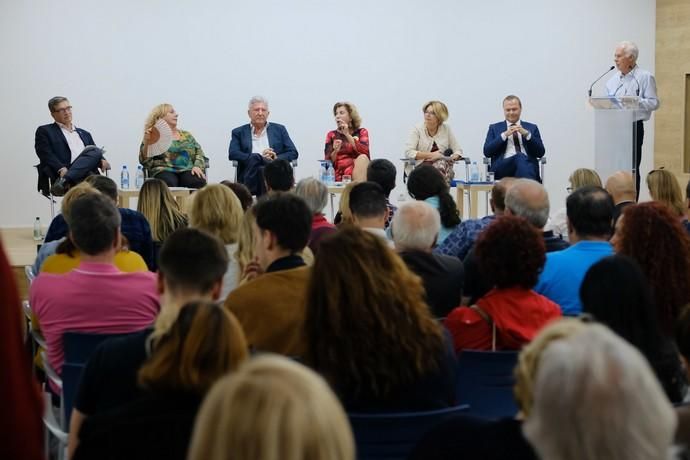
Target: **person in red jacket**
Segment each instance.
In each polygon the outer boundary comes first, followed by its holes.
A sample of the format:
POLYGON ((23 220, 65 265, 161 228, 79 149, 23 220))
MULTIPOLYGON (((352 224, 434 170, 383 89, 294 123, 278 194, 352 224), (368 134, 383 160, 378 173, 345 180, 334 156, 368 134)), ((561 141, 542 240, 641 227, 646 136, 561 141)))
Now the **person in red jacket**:
POLYGON ((457 307, 446 317, 445 324, 452 336, 456 352, 466 349, 483 350, 515 350, 530 342, 543 326, 561 315, 560 306, 532 290, 545 263, 545 246, 542 235, 523 218, 514 216, 502 216, 487 227, 477 239, 476 252, 480 272, 494 287, 473 305, 457 307))
POLYGON ((342 181, 344 175, 350 175, 352 180, 356 182, 366 181, 366 172, 370 160, 369 143, 369 135, 367 129, 361 127, 361 119, 354 104, 347 102, 337 102, 333 108, 333 113, 338 128, 327 133, 325 144, 325 159, 332 162, 336 181, 342 181))

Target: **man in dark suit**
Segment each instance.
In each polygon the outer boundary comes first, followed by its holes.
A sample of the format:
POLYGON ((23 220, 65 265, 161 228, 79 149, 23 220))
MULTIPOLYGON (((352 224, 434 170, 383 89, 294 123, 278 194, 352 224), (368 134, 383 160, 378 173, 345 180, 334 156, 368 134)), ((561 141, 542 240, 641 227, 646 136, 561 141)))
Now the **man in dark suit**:
POLYGON ((51 192, 57 196, 62 196, 69 187, 80 182, 87 176, 93 173, 98 174, 98 167, 104 170, 111 167, 104 158, 102 150, 97 148, 90 133, 73 125, 72 117, 72 107, 66 97, 53 97, 48 101, 48 106, 55 123, 39 126, 36 131, 35 138, 35 151, 40 160, 38 167, 39 173, 38 190, 47 196, 48 192, 48 178, 52 184, 51 192))
POLYGON ((278 158, 290 161, 298 159, 298 152, 285 127, 276 123, 268 123, 269 110, 268 103, 264 98, 256 96, 249 101, 248 115, 251 123, 233 129, 229 149, 229 159, 238 161, 238 181, 247 186, 253 195, 259 196, 265 193, 262 171, 264 165, 278 158))
POLYGON ((506 120, 489 126, 483 150, 484 155, 492 160, 490 170, 494 172, 496 179, 507 177, 527 178, 540 181, 538 161, 545 153, 544 146, 537 125, 520 120, 522 107, 520 99, 516 96, 510 95, 503 99, 503 107, 506 120))
POLYGON ((422 279, 425 290, 426 301, 435 317, 445 317, 451 310, 459 305, 462 295, 464 274, 463 263, 456 257, 433 253, 432 249, 435 244, 440 228, 440 220, 439 213, 428 204, 421 201, 412 201, 401 206, 394 215, 391 226, 395 247, 408 268, 422 279))

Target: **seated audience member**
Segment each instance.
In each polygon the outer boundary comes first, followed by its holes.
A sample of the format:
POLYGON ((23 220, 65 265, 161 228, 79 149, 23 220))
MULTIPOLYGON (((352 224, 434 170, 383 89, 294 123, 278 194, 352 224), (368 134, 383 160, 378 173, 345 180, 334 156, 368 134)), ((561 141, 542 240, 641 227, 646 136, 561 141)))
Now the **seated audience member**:
MULTIPOLYGON (((591 169, 583 168, 579 168, 572 173, 569 178, 570 185, 567 190, 569 194, 583 187, 590 186, 602 187, 602 182, 597 172, 591 169)), ((560 208, 549 221, 546 228, 553 231, 555 235, 561 237, 567 241, 569 237, 567 221, 567 212, 566 208, 560 208)))
POLYGON ((545 261, 545 248, 542 236, 534 227, 523 218, 512 216, 502 216, 483 231, 476 244, 476 253, 480 274, 494 287, 474 304, 456 308, 445 318, 445 324, 452 335, 456 352, 460 352, 464 349, 489 350, 516 350, 529 343, 544 325, 561 315, 558 305, 532 290, 545 261))
POLYGON ((646 179, 649 192, 652 200, 665 204, 677 215, 686 230, 690 233, 690 223, 687 218, 686 213, 686 207, 683 199, 680 185, 676 177, 672 172, 662 169, 656 169, 649 172, 646 179))
POLYGON ((7 459, 40 460, 47 458, 43 452, 43 427, 41 419, 43 412, 43 406, 38 385, 29 367, 30 359, 25 344, 25 320, 21 312, 19 295, 13 271, 10 265, 1 240, 0 241, 0 306, 0 361, 3 367, 0 382, 0 405, 3 411, 3 428, 0 432, 0 458, 7 459))
MULTIPOLYGON (((67 273, 77 268, 81 262, 81 254, 69 236, 55 241, 57 244, 53 251, 55 253, 45 258, 40 268, 40 272, 58 274, 67 273)), ((148 271, 147 265, 139 254, 128 250, 126 238, 121 236, 122 240, 114 257, 113 263, 120 271, 129 273, 133 272, 148 271)), ((72 203, 83 196, 100 194, 100 192, 84 181, 72 188, 66 193, 61 205, 63 215, 67 223, 72 223, 71 209, 72 203)), ((88 222, 82 222, 81 225, 88 225, 88 222)), ((47 244, 52 246, 52 242, 47 244)))
POLYGON ((434 320, 424 299, 424 289, 421 279, 408 270, 403 262, 380 238, 354 226, 347 226, 322 240, 307 292, 305 334, 307 345, 306 362, 327 379, 348 412, 386 412, 431 410, 450 406, 455 403, 456 359, 441 325, 434 320))
POLYGON ((385 195, 382 188, 378 184, 371 182, 362 182, 356 184, 350 193, 349 200, 349 205, 353 218, 353 223, 357 226, 383 239, 392 247, 393 243, 389 239, 384 229, 388 213, 385 195))
POLYGON ((264 355, 253 359, 242 366, 238 371, 216 383, 203 403, 196 421, 188 458, 190 460, 303 460, 308 459, 355 460, 355 446, 348 420, 339 402, 324 380, 313 372, 296 362, 277 356, 264 355))
POLYGON ((690 302, 690 238, 673 211, 665 205, 657 202, 647 202, 627 207, 618 221, 614 235, 611 241, 616 253, 630 257, 638 263, 650 285, 660 325, 666 335, 672 335, 675 322, 681 310, 687 307, 690 302))
POLYGON ((197 301, 186 304, 181 310, 176 320, 166 333, 150 343, 151 354, 138 372, 138 383, 142 390, 141 397, 109 412, 89 417, 81 427, 78 445, 73 460, 96 458, 105 459, 140 458, 155 459, 186 459, 195 418, 204 397, 214 383, 230 371, 235 370, 248 355, 247 345, 241 327, 235 318, 218 304, 204 301, 197 301))
POLYGON ((265 189, 267 192, 276 191, 282 191, 286 192, 291 190, 295 184, 293 169, 289 161, 282 159, 277 159, 266 164, 263 168, 263 178, 265 185, 265 189))
POLYGON ((139 162, 148 170, 151 177, 163 181, 170 187, 186 187, 198 189, 206 185, 205 166, 205 159, 203 150, 191 133, 177 128, 178 114, 170 104, 164 103, 154 107, 145 122, 143 139, 139 151, 139 162), (147 147, 158 140, 155 136, 154 132, 156 121, 163 119, 172 133, 172 143, 166 152, 153 156, 148 156, 147 147))
POLYGON ((493 214, 488 215, 479 219, 469 219, 462 222, 453 230, 443 242, 438 244, 434 250, 434 253, 454 256, 462 260, 466 257, 469 251, 474 244, 479 234, 492 222, 498 217, 503 215, 505 207, 505 197, 507 190, 515 179, 511 178, 504 178, 493 185, 490 197, 490 207, 493 214))
MULTIPOLYGON (((125 208, 118 208, 121 218, 121 233, 127 240, 129 250, 137 253, 143 258, 150 270, 155 270, 154 249, 150 227, 146 217, 139 212, 125 208)), ((87 177, 84 181, 112 200, 116 207, 118 202, 118 191, 116 183, 107 176, 93 175, 87 177)), ((67 236, 69 230, 67 225, 66 218, 64 214, 58 214, 51 222, 45 238, 45 243, 61 239, 67 236)), ((41 264, 33 271, 37 274, 41 264)), ((40 251, 38 257, 42 256, 40 251)))
POLYGON ((341 182, 344 175, 351 175, 354 182, 361 182, 365 180, 367 168, 370 160, 369 143, 369 132, 361 126, 361 118, 354 104, 347 102, 337 102, 333 107, 333 113, 337 127, 327 133, 324 152, 326 160, 331 161, 334 169, 336 181, 341 182))
POLYGON ((243 184, 225 180, 220 183, 228 187, 233 191, 240 201, 242 205, 243 212, 253 205, 253 198, 248 188, 243 184))
POLYGON ((311 229, 312 215, 304 200, 290 193, 276 192, 264 197, 251 208, 254 218, 253 228, 256 262, 247 265, 245 272, 249 280, 230 293, 225 302, 225 307, 235 314, 242 325, 250 346, 259 351, 280 353, 288 356, 299 357, 305 353, 304 324, 305 309, 304 302, 310 271, 300 254, 307 245, 311 229))
POLYGON ((585 327, 584 323, 576 319, 562 319, 551 323, 543 328, 534 339, 521 350, 515 370, 516 383, 514 389, 515 398, 520 410, 519 417, 509 417, 493 420, 465 415, 454 416, 443 421, 427 432, 411 453, 408 460, 449 460, 463 458, 490 460, 537 460, 536 454, 521 432, 524 419, 529 417, 533 398, 533 386, 540 357, 544 349, 551 343, 582 331, 585 327))
POLYGON ((354 222, 352 214, 350 208, 349 203, 349 199, 352 189, 357 185, 356 181, 351 183, 347 184, 340 194, 339 207, 338 211, 335 216, 333 223, 337 226, 345 224, 353 224, 354 222))
POLYGON ((408 177, 407 186, 409 194, 413 199, 426 202, 439 211, 441 222, 441 229, 437 244, 441 245, 444 241, 460 223, 459 213, 455 201, 451 195, 449 187, 441 173, 434 167, 430 165, 421 165, 413 170, 408 177))
POLYGON ((30 287, 30 305, 40 324, 47 346, 47 357, 51 367, 60 375, 64 357, 62 345, 62 334, 68 331, 107 334, 115 334, 139 331, 152 323, 158 311, 158 295, 156 291, 155 275, 149 272, 123 273, 113 264, 120 242, 120 215, 111 200, 101 194, 88 194, 73 201, 70 214, 70 238, 81 254, 81 262, 75 270, 63 275, 40 273, 30 287))
POLYGON ((646 357, 671 401, 677 403, 682 401, 687 390, 687 382, 677 349, 671 337, 662 332, 648 282, 636 262, 625 256, 616 255, 604 258, 591 267, 583 280, 580 290, 580 295, 583 306, 583 312, 590 314, 598 321, 606 325, 636 348, 646 357))
POLYGON ((444 317, 460 303, 463 286, 463 263, 455 257, 432 253, 440 227, 440 218, 438 212, 427 203, 416 201, 404 204, 399 208, 399 212, 395 215, 391 228, 396 249, 409 269, 422 278, 426 294, 426 299, 431 311, 435 317, 444 317))
POLYGON ((233 257, 238 247, 238 237, 243 218, 243 214, 240 201, 228 188, 220 184, 209 184, 198 191, 194 194, 189 212, 189 223, 191 227, 198 228, 209 232, 222 240, 228 253, 229 261, 227 270, 223 280, 223 286, 219 299, 221 303, 237 285, 239 276, 239 265, 233 257))
POLYGON ((311 231, 308 245, 312 252, 316 255, 318 251, 318 246, 322 237, 336 231, 336 227, 327 220, 323 212, 328 202, 328 190, 325 184, 314 178, 307 178, 298 182, 295 190, 295 194, 304 200, 312 213, 312 218, 311 231))
POLYGON ((611 234, 611 226, 613 210, 613 201, 608 193, 600 187, 587 186, 575 190, 567 199, 568 229, 571 246, 563 250, 549 253, 535 290, 558 304, 564 315, 575 316, 581 314, 582 308, 579 296, 580 285, 588 269, 599 260, 613 253, 613 249, 608 240, 611 234))
POLYGON ((612 198, 614 202, 613 225, 615 226, 618 219, 626 207, 636 203, 636 194, 635 190, 634 179, 631 173, 627 171, 618 171, 610 176, 606 181, 605 188, 612 198))
MULTIPOLYGON (((686 373, 686 378, 690 381, 690 308, 685 308, 680 314, 675 326, 675 341, 677 345, 680 357, 683 363, 683 368, 686 373)), ((676 443, 683 447, 686 458, 690 447, 690 405, 686 404, 681 404, 676 406, 676 412, 678 416, 678 428, 676 432, 676 443)))
POLYGON ((158 252, 168 235, 180 228, 188 226, 188 218, 180 209, 178 202, 174 198, 165 182, 158 179, 147 179, 141 187, 137 204, 137 210, 144 215, 150 225, 151 233, 154 244, 154 260, 156 260, 158 252))
POLYGON ((388 228, 397 208, 397 207, 390 203, 390 195, 396 184, 397 171, 393 163, 386 159, 377 159, 370 162, 367 168, 367 181, 379 184, 382 188, 386 197, 386 201, 388 210, 388 217, 385 225, 385 229, 388 228))
POLYGON ((148 358, 148 342, 156 341, 167 333, 175 322, 182 306, 191 301, 215 301, 220 295, 223 277, 227 269, 228 255, 221 241, 208 233, 197 229, 184 228, 171 234, 160 251, 157 289, 161 298, 161 308, 153 327, 125 337, 109 339, 95 349, 84 370, 74 403, 70 426, 69 451, 73 452, 76 446, 78 433, 85 418, 111 410, 137 399, 142 393, 137 384, 137 375, 141 366, 148 358))
POLYGON ((602 325, 592 324, 579 333, 551 344, 543 353, 539 363, 533 394, 534 399, 533 408, 523 427, 524 433, 541 459, 642 460, 671 458, 671 445, 676 427, 676 416, 663 391, 645 359, 636 349, 602 325))
MULTIPOLYGON (((564 249, 570 246, 567 242, 554 235, 552 231, 542 231, 548 219, 550 206, 547 191, 539 182, 529 179, 516 179, 511 185, 505 197, 505 214, 524 218, 542 233, 547 253, 564 249)), ((465 304, 473 304, 493 287, 480 275, 474 249, 471 249, 464 261, 465 271, 465 287, 464 294, 466 300, 465 304)))

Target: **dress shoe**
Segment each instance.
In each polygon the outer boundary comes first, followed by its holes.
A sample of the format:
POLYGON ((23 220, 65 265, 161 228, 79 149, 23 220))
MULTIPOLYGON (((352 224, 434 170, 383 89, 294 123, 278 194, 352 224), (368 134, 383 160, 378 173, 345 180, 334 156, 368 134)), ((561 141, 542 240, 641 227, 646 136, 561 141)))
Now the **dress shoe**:
POLYGON ((69 185, 64 177, 61 177, 52 184, 51 191, 51 195, 60 197, 64 196, 68 189, 69 185))

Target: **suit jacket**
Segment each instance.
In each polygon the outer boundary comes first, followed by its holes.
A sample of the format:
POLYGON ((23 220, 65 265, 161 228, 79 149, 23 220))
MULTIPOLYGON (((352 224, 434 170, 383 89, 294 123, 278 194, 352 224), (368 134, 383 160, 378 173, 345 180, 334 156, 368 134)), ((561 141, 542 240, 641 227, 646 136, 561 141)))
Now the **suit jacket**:
MULTIPOLYGON (((246 167, 245 163, 253 153, 262 153, 260 152, 252 152, 252 140, 251 125, 247 124, 232 130, 231 139, 229 147, 229 160, 235 160, 239 162, 238 167, 238 179, 241 183, 244 178, 244 174, 246 167)), ((276 152, 278 158, 290 161, 298 158, 298 152, 287 131, 283 125, 275 123, 269 123, 267 127, 267 134, 270 147, 276 152)))
POLYGON ((404 251, 399 254, 410 270, 422 278, 426 294, 426 300, 434 316, 438 318, 444 317, 455 308, 460 305, 464 278, 464 272, 463 263, 458 258, 441 254, 428 253, 421 251, 404 251))
MULTIPOLYGON (((505 153, 508 140, 503 140, 501 134, 507 129, 506 120, 490 125, 487 134, 483 150, 484 155, 494 161, 497 159, 502 158, 505 153)), ((530 122, 520 121, 521 126, 531 134, 530 141, 523 137, 522 140, 526 154, 535 161, 540 158, 545 154, 544 146, 537 125, 530 122)))
MULTIPOLYGON (((71 153, 69 146, 61 129, 57 123, 39 126, 36 131, 35 138, 35 151, 40 160, 39 168, 39 172, 48 175, 53 181, 57 178, 58 170, 64 167, 69 168, 71 161, 71 153)), ((80 128, 75 128, 85 147, 91 145, 96 145, 90 133, 80 128)))

